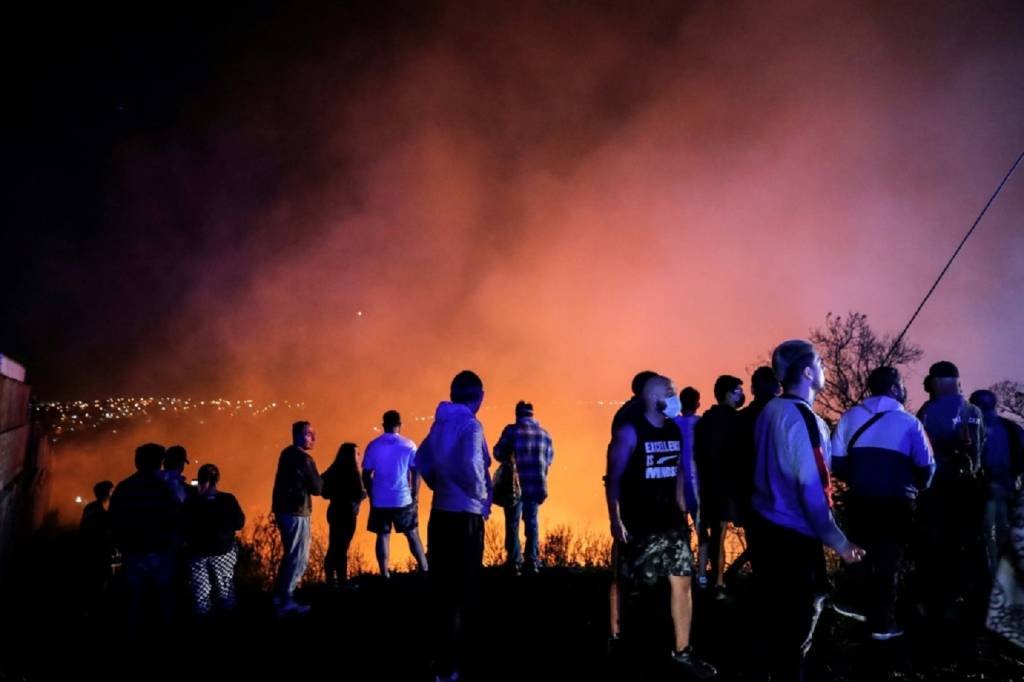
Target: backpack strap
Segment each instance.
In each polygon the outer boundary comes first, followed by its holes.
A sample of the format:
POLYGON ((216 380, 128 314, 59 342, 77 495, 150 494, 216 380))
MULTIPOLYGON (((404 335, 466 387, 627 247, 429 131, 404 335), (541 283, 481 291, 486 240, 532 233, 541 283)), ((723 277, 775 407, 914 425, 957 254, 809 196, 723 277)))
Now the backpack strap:
POLYGON ((833 507, 833 490, 830 473, 825 460, 821 434, 814 413, 802 400, 795 398, 786 398, 793 401, 803 418, 811 445, 826 501, 829 508, 833 507))
POLYGON ((847 446, 847 452, 853 449, 856 443, 863 434, 870 427, 891 411, 892 410, 880 412, 875 414, 860 427, 853 435, 847 446))

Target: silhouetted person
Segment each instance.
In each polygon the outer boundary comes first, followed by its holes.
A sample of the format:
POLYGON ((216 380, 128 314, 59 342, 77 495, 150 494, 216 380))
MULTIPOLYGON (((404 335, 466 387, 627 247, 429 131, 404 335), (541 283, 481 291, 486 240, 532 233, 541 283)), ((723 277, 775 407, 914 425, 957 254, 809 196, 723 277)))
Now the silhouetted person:
POLYGON ((142 637, 142 623, 147 615, 154 615, 159 625, 166 625, 172 617, 174 594, 174 564, 181 533, 181 503, 161 475, 160 468, 165 451, 163 446, 151 442, 137 447, 135 454, 136 473, 117 484, 111 497, 109 511, 116 544, 122 552, 122 563, 128 595, 127 629, 132 637, 142 637))
POLYGON ((186 549, 193 610, 197 615, 205 615, 214 610, 224 612, 233 610, 236 604, 234 575, 237 557, 236 533, 244 527, 245 516, 237 500, 232 494, 217 490, 221 472, 215 464, 207 463, 200 467, 197 475, 198 485, 197 492, 190 496, 184 507, 186 549))
POLYGON ((163 461, 162 475, 180 502, 184 503, 188 497, 194 492, 183 474, 185 466, 190 463, 186 449, 180 445, 167 447, 163 461))
POLYGON ((327 516, 329 528, 329 544, 324 560, 325 578, 328 586, 337 587, 347 584, 348 551, 355 532, 358 513, 362 501, 367 495, 361 479, 358 464, 358 446, 353 443, 343 443, 338 449, 335 460, 322 474, 323 487, 322 496, 329 501, 327 516))
POLYGON ((539 507, 548 497, 547 477, 554 455, 551 437, 534 417, 533 404, 520 400, 515 407, 516 422, 505 427, 494 449, 495 459, 500 462, 514 460, 520 483, 521 497, 517 504, 504 508, 505 520, 505 544, 507 563, 517 572, 521 567, 528 572, 536 573, 539 569, 539 528, 538 517, 539 507), (525 563, 522 555, 519 538, 520 518, 525 526, 526 548, 525 563))
POLYGON ((363 463, 363 480, 370 497, 371 506, 367 529, 377 535, 375 550, 380 572, 383 577, 389 577, 390 535, 392 528, 406 536, 410 551, 417 563, 419 571, 426 571, 428 566, 418 529, 418 504, 419 476, 414 465, 416 447, 414 443, 401 435, 401 416, 397 411, 391 410, 383 415, 382 425, 384 432, 367 445, 363 463))
POLYGON ((846 515, 849 538, 866 550, 865 562, 849 568, 852 585, 851 601, 833 601, 833 608, 842 614, 868 623, 872 639, 885 640, 903 635, 903 631, 896 620, 897 589, 903 555, 910 540, 916 500, 920 491, 927 488, 935 469, 932 450, 923 426, 917 418, 905 410, 906 392, 902 378, 894 367, 879 367, 868 376, 869 397, 843 414, 832 438, 833 467, 836 477, 847 483, 846 515))
POLYGON ((981 461, 985 432, 982 412, 966 400, 961 392, 958 369, 952 362, 942 361, 931 365, 928 378, 931 397, 919 410, 918 415, 931 441, 936 465, 932 486, 919 496, 917 514, 917 577, 921 589, 920 602, 930 617, 960 622, 974 628, 981 626, 984 603, 988 597, 990 581, 984 535, 984 495, 981 478, 981 461), (963 604, 968 610, 964 611, 957 604, 963 604))
POLYGON ((984 530, 987 544, 989 567, 994 576, 1000 557, 1011 549, 1009 514, 1021 487, 1021 477, 1024 472, 1024 431, 1018 423, 999 415, 997 396, 990 390, 977 390, 970 395, 970 402, 983 412, 985 435, 982 453, 982 467, 986 489, 985 520, 984 530))
POLYGON ((699 484, 694 457, 694 427, 700 418, 697 414, 700 404, 700 394, 694 387, 688 386, 680 390, 681 414, 673 419, 680 428, 682 440, 682 454, 680 462, 683 477, 682 481, 684 497, 687 510, 691 517, 695 528, 699 527, 699 484))
POLYGON ((482 380, 474 373, 465 369, 453 378, 450 390, 451 402, 440 402, 430 431, 418 449, 415 459, 415 467, 434 493, 428 528, 428 546, 433 597, 435 648, 437 680, 457 680, 466 649, 464 639, 475 623, 484 541, 484 522, 490 512, 492 488, 489 472, 490 456, 482 426, 475 416, 483 402, 484 392, 482 380))
MULTIPOLYGON (((655 371, 645 370, 636 374, 631 381, 631 396, 614 414, 611 427, 611 436, 613 440, 617 428, 628 419, 643 413, 644 409, 642 395, 646 382, 650 379, 659 375, 655 371)), ((621 608, 621 596, 617 570, 619 546, 613 538, 610 561, 612 569, 612 578, 609 590, 609 616, 610 620, 608 649, 611 654, 619 639, 621 630, 620 618, 621 608)), ((602 481, 607 487, 607 476, 603 476, 602 481)), ((610 451, 611 444, 611 439, 606 454, 606 459, 610 451)))
POLYGON ((700 513, 698 567, 698 586, 707 585, 706 569, 709 559, 712 578, 718 597, 724 597, 724 536, 729 521, 733 520, 732 504, 729 485, 731 473, 738 460, 739 438, 739 424, 737 410, 746 402, 741 379, 726 374, 717 378, 714 387, 716 404, 706 411, 694 427, 694 452, 701 505, 700 513))
POLYGON ((312 509, 311 495, 321 495, 322 481, 315 462, 309 454, 316 441, 316 433, 308 421, 299 421, 292 425, 292 444, 283 450, 279 458, 272 496, 272 510, 281 536, 283 552, 273 599, 278 615, 307 612, 310 607, 294 602, 294 590, 304 574, 307 567, 311 536, 310 517, 312 509))
POLYGON ((757 449, 754 437, 755 424, 765 405, 781 392, 781 386, 771 367, 763 366, 756 369, 751 376, 751 384, 752 402, 738 412, 736 455, 735 462, 729 474, 730 496, 733 502, 734 523, 743 528, 746 546, 724 573, 727 584, 751 559, 751 536, 754 531, 753 512, 751 504, 754 488, 754 472, 757 455, 757 449))
POLYGON ((774 680, 805 680, 805 656, 809 651, 828 587, 823 544, 833 548, 847 564, 861 560, 864 551, 849 541, 837 524, 832 513, 830 473, 830 434, 826 423, 811 409, 815 398, 825 385, 825 366, 810 341, 792 339, 779 345, 773 352, 772 365, 785 394, 766 403, 756 423, 755 438, 758 447, 752 501, 755 529, 751 544, 754 574, 761 600, 764 661, 774 680))
POLYGON ((1019 490, 1015 494, 1009 506, 1009 544, 999 561, 991 590, 986 621, 987 628, 1024 650, 1024 618, 1020 618, 1024 606, 1024 490, 1019 490))
POLYGON ((93 490, 95 499, 84 507, 79 530, 83 564, 83 581, 87 610, 92 611, 100 607, 103 598, 109 589, 117 552, 109 511, 110 498, 114 485, 112 481, 103 481, 94 485, 93 490))
POLYGON ((657 376, 647 380, 642 393, 644 412, 623 422, 616 430, 609 451, 606 477, 608 510, 612 536, 619 545, 617 574, 619 582, 637 587, 653 587, 660 579, 667 579, 670 587, 670 605, 674 634, 674 648, 670 661, 684 672, 705 680, 714 677, 718 672, 694 654, 690 644, 690 630, 692 617, 691 586, 692 563, 681 470, 679 462, 682 446, 681 433, 673 418, 680 413, 681 404, 670 379, 657 376))

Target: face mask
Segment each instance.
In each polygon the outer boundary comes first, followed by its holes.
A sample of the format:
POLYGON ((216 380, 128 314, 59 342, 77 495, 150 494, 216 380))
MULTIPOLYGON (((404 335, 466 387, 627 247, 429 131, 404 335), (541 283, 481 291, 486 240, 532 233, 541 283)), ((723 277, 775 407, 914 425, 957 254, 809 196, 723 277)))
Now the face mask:
POLYGON ((743 407, 746 401, 746 396, 744 395, 736 402, 735 409, 739 409, 743 407))
POLYGON ((681 400, 676 394, 665 400, 665 405, 661 411, 664 416, 668 418, 673 418, 681 413, 681 400))

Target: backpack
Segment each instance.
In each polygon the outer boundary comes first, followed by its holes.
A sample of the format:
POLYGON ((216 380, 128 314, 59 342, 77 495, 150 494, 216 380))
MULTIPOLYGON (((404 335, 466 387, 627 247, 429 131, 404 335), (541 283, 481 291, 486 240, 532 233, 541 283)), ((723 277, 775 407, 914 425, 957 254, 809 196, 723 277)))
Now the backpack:
POLYGON ((506 462, 501 463, 495 472, 493 479, 493 503, 503 507, 511 507, 515 505, 521 500, 522 492, 514 453, 511 454, 506 462))

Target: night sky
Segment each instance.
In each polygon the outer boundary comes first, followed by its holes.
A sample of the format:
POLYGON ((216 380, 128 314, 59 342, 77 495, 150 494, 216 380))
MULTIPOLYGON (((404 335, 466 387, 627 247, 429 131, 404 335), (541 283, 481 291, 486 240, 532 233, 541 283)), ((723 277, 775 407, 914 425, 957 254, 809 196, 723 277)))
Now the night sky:
MULTIPOLYGON (((598 470, 609 414, 590 419, 579 405, 624 397, 635 371, 654 367, 710 395, 717 374, 745 375, 781 339, 804 335, 830 312, 863 311, 880 331, 899 330, 1024 144, 1024 4, 1018 2, 684 3, 527 3, 304 4, 252 3, 233 9, 54 9, 7 17, 4 213, 0 351, 25 363, 36 393, 46 399, 152 394, 302 400, 324 424, 324 443, 362 437, 388 407, 429 416, 456 370, 478 370, 489 389, 485 426, 495 437, 519 398, 531 399, 566 454, 561 466, 579 467, 595 483, 570 516, 600 515, 598 470)), ((910 333, 926 354, 908 381, 916 389, 929 363, 949 358, 960 365, 967 389, 1023 377, 1021 292, 1024 288, 1024 174, 1012 180, 910 333)))

